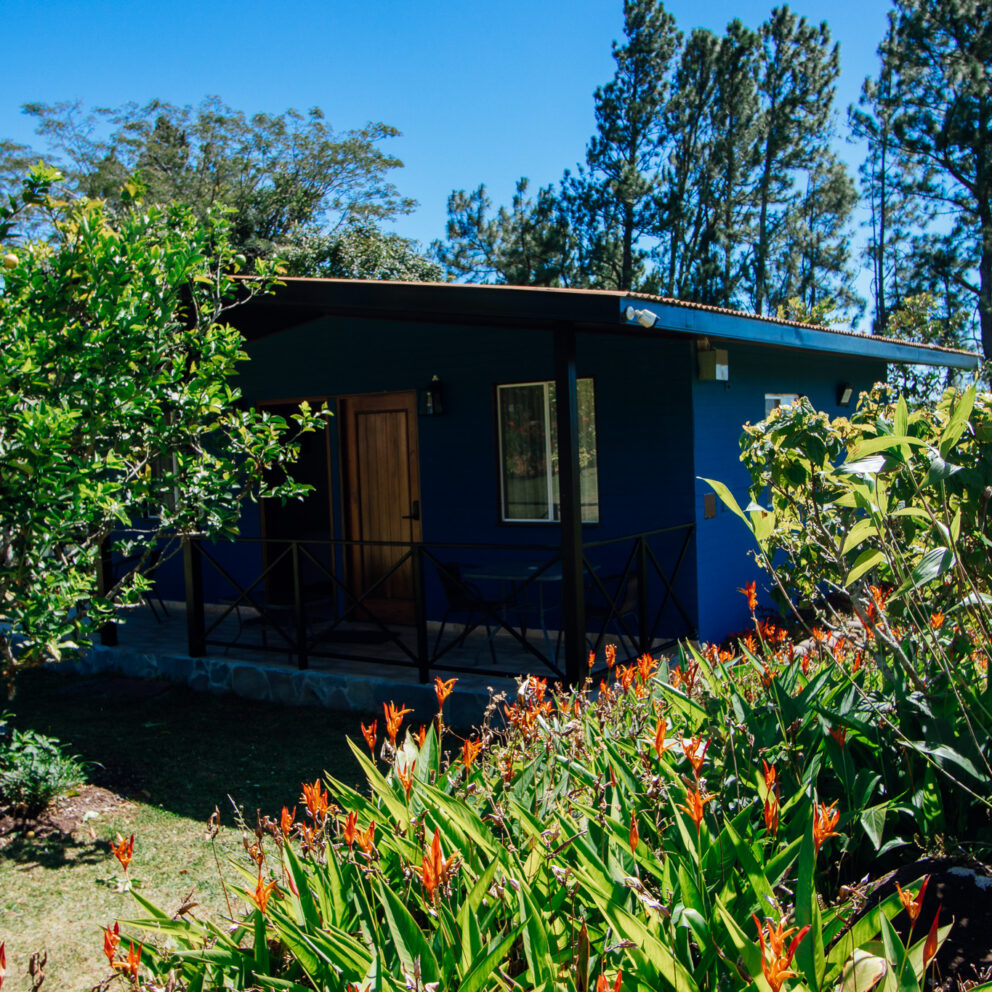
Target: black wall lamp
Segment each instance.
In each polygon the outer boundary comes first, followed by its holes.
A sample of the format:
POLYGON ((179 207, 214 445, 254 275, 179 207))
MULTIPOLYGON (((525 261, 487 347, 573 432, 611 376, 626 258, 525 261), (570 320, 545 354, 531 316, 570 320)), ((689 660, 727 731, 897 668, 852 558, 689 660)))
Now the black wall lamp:
POLYGON ((439 416, 444 412, 442 383, 438 375, 434 373, 427 387, 418 389, 418 411, 421 416, 439 416))
POLYGON ((849 406, 853 395, 853 386, 849 383, 838 383, 836 394, 838 406, 845 407, 849 406))

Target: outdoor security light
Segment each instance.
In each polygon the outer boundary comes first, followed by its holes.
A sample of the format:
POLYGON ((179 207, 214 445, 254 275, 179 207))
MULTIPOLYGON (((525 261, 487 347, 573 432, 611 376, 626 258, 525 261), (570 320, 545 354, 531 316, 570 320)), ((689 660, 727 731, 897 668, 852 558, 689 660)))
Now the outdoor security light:
POLYGON ((837 405, 844 407, 849 406, 853 393, 853 387, 848 383, 840 383, 837 388, 837 405))
POLYGON ((648 329, 654 327, 658 319, 656 314, 649 310, 645 309, 637 310, 632 307, 627 307, 625 311, 625 316, 628 322, 632 322, 636 320, 640 325, 648 329))

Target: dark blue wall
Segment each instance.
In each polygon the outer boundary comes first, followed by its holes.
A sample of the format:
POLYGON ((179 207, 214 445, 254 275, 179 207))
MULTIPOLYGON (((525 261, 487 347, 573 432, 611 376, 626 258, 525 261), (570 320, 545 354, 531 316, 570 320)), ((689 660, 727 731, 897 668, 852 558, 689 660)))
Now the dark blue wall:
MULTIPOLYGON (((803 352, 733 343, 716 345, 728 351, 729 378, 728 382, 699 381, 693 374, 692 398, 695 433, 695 476, 715 479, 728 485, 742 507, 747 507, 750 477, 739 459, 742 424, 764 419, 765 393, 796 393, 807 396, 815 407, 834 417, 850 414, 860 391, 885 378, 886 370, 884 362, 813 352, 803 352), (837 407, 836 388, 843 381, 855 386, 850 408, 837 407)), ((757 580, 765 605, 769 605, 767 580, 748 554, 755 546, 748 529, 718 501, 716 518, 704 519, 703 498, 713 490, 697 478, 695 485, 696 552, 699 581, 699 619, 701 639, 715 641, 749 626, 750 618, 745 598, 736 590, 749 580, 757 580)))
MULTIPOLYGON (((444 415, 418 418, 423 541, 493 544, 558 545, 559 525, 500 523, 496 427, 495 386, 502 383, 549 380, 554 376, 551 332, 327 318, 253 341, 239 381, 247 403, 425 387, 435 373, 443 381, 444 415)), ((600 523, 583 527, 585 542, 598 542, 642 531, 691 522, 693 514, 691 343, 680 341, 638 340, 631 337, 579 334, 577 348, 577 373, 594 378, 599 458, 600 523)), ((690 617, 695 618, 695 557, 690 551, 679 575, 677 592, 690 617)), ((590 552, 604 576, 619 571, 630 544, 590 552)), ((337 536, 342 536, 337 425, 331 424, 337 536)), ((672 567, 683 534, 656 539, 654 547, 665 568, 672 567)), ((258 535, 258 508, 248 507, 242 533, 258 535)), ((227 595, 206 570, 206 597, 227 595)), ((251 567, 252 551, 227 549, 224 557, 239 555, 245 568, 251 567)), ((434 585, 432 613, 439 616, 440 590, 434 585)), ((477 552, 447 553, 447 557, 477 560, 477 552)), ((666 623, 666 632, 684 632, 666 623)))

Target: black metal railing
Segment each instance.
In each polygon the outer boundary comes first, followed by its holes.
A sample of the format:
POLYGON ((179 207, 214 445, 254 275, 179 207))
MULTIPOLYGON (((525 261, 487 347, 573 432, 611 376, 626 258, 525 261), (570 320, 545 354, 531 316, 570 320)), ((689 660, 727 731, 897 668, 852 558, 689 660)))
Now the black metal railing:
MULTIPOLYGON (((559 659, 562 638, 560 549, 550 545, 494 545, 462 543, 265 539, 241 538, 218 545, 187 538, 183 545, 189 653, 200 657, 209 649, 245 646, 246 630, 257 630, 261 639, 251 649, 288 654, 302 670, 315 658, 330 658, 416 668, 420 682, 428 682, 432 672, 472 672, 496 676, 525 673, 537 666, 559 679, 573 682, 587 671, 585 659, 559 659), (471 639, 477 655, 489 651, 492 667, 458 661, 471 639), (373 556, 378 566, 370 572, 354 567, 357 555, 373 556), (398 585, 406 595, 395 596, 398 585)), ((607 638, 614 637, 624 658, 671 644, 670 630, 693 637, 694 620, 677 593, 677 581, 691 544, 694 525, 684 524, 584 545, 582 579, 588 604, 582 642, 598 654, 607 638)))

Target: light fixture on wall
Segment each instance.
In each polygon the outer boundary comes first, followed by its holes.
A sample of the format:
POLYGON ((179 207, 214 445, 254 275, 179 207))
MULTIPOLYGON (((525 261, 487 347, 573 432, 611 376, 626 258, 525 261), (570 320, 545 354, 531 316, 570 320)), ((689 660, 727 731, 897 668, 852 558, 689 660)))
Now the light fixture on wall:
POLYGON ((418 411, 421 416, 438 416, 444 413, 442 384, 439 375, 434 374, 428 386, 418 390, 418 411))
POLYGON ((658 318, 657 314, 647 309, 642 309, 638 310, 631 306, 625 309, 625 317, 628 322, 636 322, 647 329, 654 327, 657 322, 658 318))
POLYGON ((837 405, 843 407, 849 406, 853 395, 853 386, 847 382, 838 384, 836 393, 837 399, 837 405))

